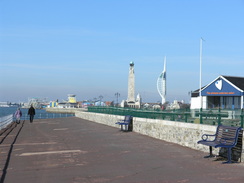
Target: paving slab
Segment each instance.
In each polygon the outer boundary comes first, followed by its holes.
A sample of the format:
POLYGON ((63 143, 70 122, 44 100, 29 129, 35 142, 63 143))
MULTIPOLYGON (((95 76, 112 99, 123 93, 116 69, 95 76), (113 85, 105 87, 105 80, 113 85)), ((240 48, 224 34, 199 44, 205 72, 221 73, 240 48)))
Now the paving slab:
POLYGON ((122 132, 117 128, 111 127, 74 117, 67 118, 45 119, 34 120, 34 122, 25 121, 18 125, 13 126, 12 130, 5 139, 1 135, 0 153, 1 183, 13 183, 17 182, 26 183, 207 183, 244 183, 244 167, 242 163, 227 164, 223 164, 215 159, 204 159, 205 153, 171 143, 156 139, 133 132, 122 132))

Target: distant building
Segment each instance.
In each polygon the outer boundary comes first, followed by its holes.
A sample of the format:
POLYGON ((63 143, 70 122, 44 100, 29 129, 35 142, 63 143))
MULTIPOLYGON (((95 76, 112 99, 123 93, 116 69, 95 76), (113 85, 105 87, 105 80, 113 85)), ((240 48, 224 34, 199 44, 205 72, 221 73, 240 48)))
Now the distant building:
POLYGON ((158 92, 161 97, 162 101, 161 103, 164 104, 166 101, 166 56, 164 59, 164 68, 162 72, 158 78, 157 81, 157 88, 158 92))
POLYGON ((76 99, 76 95, 72 94, 68 94, 68 103, 77 103, 76 99))
POLYGON ((49 106, 47 107, 51 107, 64 108, 77 108, 79 105, 77 101, 76 100, 76 95, 72 94, 68 94, 68 99, 67 101, 59 102, 55 101, 51 101, 49 106))
POLYGON ((221 75, 215 79, 207 85, 203 87, 200 89, 194 91, 191 95, 191 109, 200 109, 201 107, 204 109, 211 109, 215 108, 228 109, 243 109, 244 105, 244 77, 226 76, 221 75))
POLYGON ((8 102, 0 102, 0 107, 9 107, 9 106, 8 102))
POLYGON ((72 103, 65 102, 61 103, 58 103, 58 106, 56 107, 61 108, 77 108, 78 103, 77 105, 77 103, 72 103))
POLYGON ((51 107, 57 107, 58 106, 58 102, 54 101, 51 101, 49 107, 53 108, 51 107))

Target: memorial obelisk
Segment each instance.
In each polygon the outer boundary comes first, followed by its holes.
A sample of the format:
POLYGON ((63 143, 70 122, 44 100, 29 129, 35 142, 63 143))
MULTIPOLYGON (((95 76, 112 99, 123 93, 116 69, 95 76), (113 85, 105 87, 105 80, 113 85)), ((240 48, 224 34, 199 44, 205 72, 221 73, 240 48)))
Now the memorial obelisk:
POLYGON ((131 103, 134 104, 135 102, 135 82, 134 67, 134 63, 132 62, 130 62, 129 74, 128 81, 128 94, 127 103, 131 103))

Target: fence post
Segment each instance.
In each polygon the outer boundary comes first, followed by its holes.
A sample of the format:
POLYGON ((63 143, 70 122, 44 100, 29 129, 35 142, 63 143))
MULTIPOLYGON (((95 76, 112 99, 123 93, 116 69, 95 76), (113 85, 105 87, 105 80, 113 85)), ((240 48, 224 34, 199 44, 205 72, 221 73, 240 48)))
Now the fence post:
POLYGON ((175 121, 175 109, 173 109, 172 116, 172 121, 175 121))
POLYGON ((219 106, 218 113, 218 125, 221 125, 221 111, 219 106))
POLYGON ((187 114, 188 116, 187 112, 184 113, 185 117, 185 122, 187 122, 187 114))
POLYGON ((200 120, 200 124, 203 124, 202 115, 202 110, 204 109, 200 108, 200 114, 199 112, 200 120))
POLYGON ((243 108, 241 111, 241 116, 240 114, 241 120, 241 126, 243 129, 243 121, 244 123, 243 118, 244 114, 243 113, 243 108))

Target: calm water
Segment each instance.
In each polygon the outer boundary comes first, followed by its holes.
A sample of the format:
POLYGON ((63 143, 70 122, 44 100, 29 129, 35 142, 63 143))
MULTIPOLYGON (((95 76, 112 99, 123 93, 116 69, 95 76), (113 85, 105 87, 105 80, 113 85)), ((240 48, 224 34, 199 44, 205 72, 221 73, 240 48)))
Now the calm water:
MULTIPOLYGON (((36 113, 35 118, 53 118, 64 117, 75 116, 72 114, 68 114, 52 113, 47 113, 46 110, 38 109, 35 110, 36 113)), ((17 109, 17 107, 0 107, 0 117, 5 116, 12 114, 14 114, 17 109)), ((22 115, 24 117, 28 116, 28 109, 22 109, 21 107, 22 115)))

